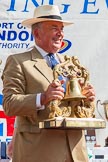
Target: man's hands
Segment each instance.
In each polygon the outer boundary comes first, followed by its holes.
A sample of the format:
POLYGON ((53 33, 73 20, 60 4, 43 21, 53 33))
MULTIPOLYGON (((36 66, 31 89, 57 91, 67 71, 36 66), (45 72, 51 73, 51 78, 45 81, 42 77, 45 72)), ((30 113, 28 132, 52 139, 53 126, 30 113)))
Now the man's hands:
MULTIPOLYGON (((45 92, 45 94, 44 92, 41 96, 41 104, 44 105, 45 105, 49 102, 56 99, 61 100, 63 99, 64 95, 64 89, 61 85, 65 82, 63 80, 61 81, 57 80, 55 81, 50 84, 45 92)), ((86 100, 86 101, 93 102, 95 99, 95 92, 93 86, 90 84, 88 82, 86 86, 82 88, 82 94, 87 97, 86 100)), ((80 86, 82 87, 83 85, 80 81, 80 86)))

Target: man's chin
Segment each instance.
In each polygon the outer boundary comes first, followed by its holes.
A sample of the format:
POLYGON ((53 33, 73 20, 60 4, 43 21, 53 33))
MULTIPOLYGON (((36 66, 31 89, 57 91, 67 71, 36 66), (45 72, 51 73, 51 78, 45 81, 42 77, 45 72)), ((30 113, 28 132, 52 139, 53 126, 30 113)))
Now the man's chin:
POLYGON ((58 52, 60 50, 61 46, 55 46, 54 45, 53 50, 55 50, 55 52, 58 52))
POLYGON ((54 46, 56 49, 60 49, 61 48, 61 44, 54 44, 54 46))

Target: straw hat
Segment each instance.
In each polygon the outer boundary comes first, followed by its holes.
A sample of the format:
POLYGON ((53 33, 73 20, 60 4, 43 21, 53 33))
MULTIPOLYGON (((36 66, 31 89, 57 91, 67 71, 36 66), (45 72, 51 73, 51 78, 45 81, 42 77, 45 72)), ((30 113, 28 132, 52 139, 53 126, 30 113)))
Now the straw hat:
POLYGON ((22 24, 23 25, 27 27, 30 27, 34 24, 39 22, 48 21, 55 21, 62 22, 64 26, 69 25, 74 23, 68 21, 62 20, 58 6, 54 5, 43 5, 41 6, 40 6, 36 8, 35 9, 33 18, 28 19, 23 21, 22 24))

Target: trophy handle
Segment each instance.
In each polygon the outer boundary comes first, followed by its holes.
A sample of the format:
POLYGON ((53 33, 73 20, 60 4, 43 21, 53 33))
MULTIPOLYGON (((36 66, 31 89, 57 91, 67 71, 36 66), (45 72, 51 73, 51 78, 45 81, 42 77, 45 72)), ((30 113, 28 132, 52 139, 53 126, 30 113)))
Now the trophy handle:
POLYGON ((107 100, 102 103, 101 104, 101 100, 97 100, 97 107, 96 105, 97 109, 97 110, 102 119, 104 119, 104 118, 101 114, 98 108, 99 102, 101 106, 102 104, 104 108, 104 110, 105 116, 108 121, 108 100, 107 100))

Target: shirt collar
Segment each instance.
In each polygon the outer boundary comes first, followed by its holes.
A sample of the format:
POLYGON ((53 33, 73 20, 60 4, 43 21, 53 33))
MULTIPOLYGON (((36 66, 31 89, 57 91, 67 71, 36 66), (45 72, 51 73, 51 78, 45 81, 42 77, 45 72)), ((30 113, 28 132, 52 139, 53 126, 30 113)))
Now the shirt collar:
POLYGON ((35 43, 35 46, 42 56, 44 58, 48 53, 41 48, 37 45, 35 43))
MULTIPOLYGON (((49 65, 49 60, 47 56, 49 54, 41 48, 36 44, 34 45, 40 53, 41 55, 47 62, 49 65)), ((55 58, 59 63, 60 61, 56 53, 54 54, 55 56, 55 58)))

